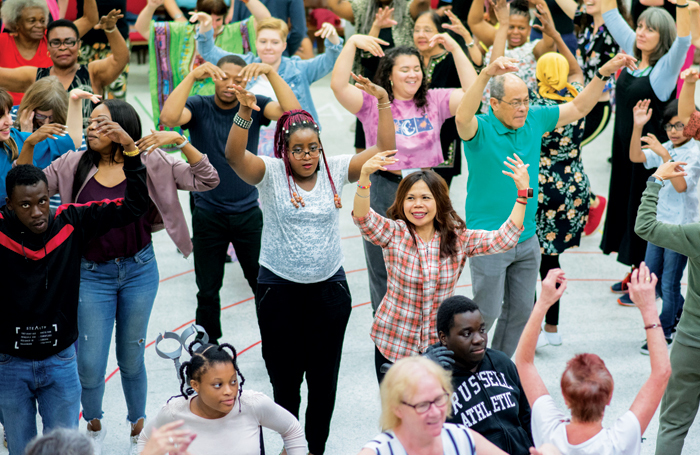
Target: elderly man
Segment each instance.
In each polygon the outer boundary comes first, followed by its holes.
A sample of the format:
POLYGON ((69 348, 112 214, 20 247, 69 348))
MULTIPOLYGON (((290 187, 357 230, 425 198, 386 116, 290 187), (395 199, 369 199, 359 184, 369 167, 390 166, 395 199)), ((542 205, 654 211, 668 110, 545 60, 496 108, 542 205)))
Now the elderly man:
MULTIPOLYGON (((495 60, 481 73, 462 99, 456 114, 458 132, 463 141, 469 169, 465 220, 469 229, 497 229, 513 207, 503 196, 503 188, 513 187, 506 175, 495 176, 507 157, 517 154, 526 165, 538 170, 542 134, 576 121, 588 114, 601 95, 606 82, 621 66, 635 68, 635 58, 620 54, 599 69, 595 78, 572 102, 555 106, 539 106, 530 108, 528 88, 520 78, 510 73, 517 71, 515 59, 502 57, 495 60), (489 113, 476 115, 482 94, 491 78, 489 113)), ((478 302, 488 330, 498 320, 491 347, 512 357, 533 305, 541 256, 535 229, 535 214, 537 209, 538 173, 530 170, 530 189, 513 194, 522 204, 527 204, 529 198, 536 198, 527 206, 524 224, 524 230, 516 247, 505 253, 469 259, 474 299, 478 302)))

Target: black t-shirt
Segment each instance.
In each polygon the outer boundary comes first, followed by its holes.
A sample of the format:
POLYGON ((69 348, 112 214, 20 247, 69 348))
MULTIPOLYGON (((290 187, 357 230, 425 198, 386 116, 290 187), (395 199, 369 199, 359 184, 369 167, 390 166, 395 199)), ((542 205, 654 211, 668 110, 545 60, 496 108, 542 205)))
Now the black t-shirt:
MULTIPOLYGON (((116 25, 120 33, 124 37, 125 41, 129 36, 129 26, 126 20, 126 16, 127 12, 126 8, 127 0, 96 0, 97 4, 99 17, 106 16, 112 9, 119 9, 125 17, 118 20, 116 25)), ((105 32, 101 30, 89 30, 81 39, 83 44, 106 43, 108 42, 105 32)), ((83 17, 83 0, 77 0, 77 17, 83 17)))
MULTIPOLYGON (((636 28, 638 18, 649 6, 642 5, 639 0, 632 0, 631 11, 631 15, 633 22, 634 27, 636 28)), ((676 15, 676 5, 672 3, 667 0, 665 0, 662 8, 669 12, 675 21, 676 15)))
MULTIPOLYGON (((557 31, 561 34, 569 34, 574 32, 574 28, 573 19, 568 16, 559 6, 555 0, 546 0, 547 5, 551 13, 553 21, 557 31)), ((541 25, 540 19, 535 18, 534 23, 535 24, 541 25)))
MULTIPOLYGON (((238 112, 240 104, 231 109, 225 110, 216 105, 214 95, 206 96, 197 95, 188 97, 185 107, 192 113, 190 122, 181 126, 189 131, 191 143, 199 150, 207 155, 211 163, 219 173, 220 181, 219 185, 212 190, 204 192, 194 192, 195 205, 210 211, 218 213, 242 213, 258 205, 258 193, 255 187, 247 184, 235 173, 226 160, 225 155, 225 148, 234 117, 238 112)), ((272 99, 256 94, 257 105, 261 107, 259 111, 252 110, 252 124, 248 133, 247 151, 257 154, 260 131, 260 127, 269 125, 270 121, 263 115, 265 108, 272 99)))

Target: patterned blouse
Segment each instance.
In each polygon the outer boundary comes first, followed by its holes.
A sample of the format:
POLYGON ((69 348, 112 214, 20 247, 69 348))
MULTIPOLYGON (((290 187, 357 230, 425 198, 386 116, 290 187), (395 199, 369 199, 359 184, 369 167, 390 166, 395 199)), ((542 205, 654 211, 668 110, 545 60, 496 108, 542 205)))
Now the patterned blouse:
POLYGON ((383 248, 383 254, 387 271, 387 292, 377 311, 371 330, 370 336, 383 356, 394 362, 404 357, 424 352, 428 346, 437 342, 436 315, 441 302, 454 294, 455 288, 468 257, 506 252, 516 246, 522 231, 509 219, 496 231, 462 229, 458 238, 459 246, 457 255, 446 259, 440 258, 440 236, 437 231, 432 240, 426 243, 417 235, 418 248, 404 220, 394 221, 379 215, 372 208, 364 218, 353 218, 364 239, 383 248))
MULTIPOLYGON (((606 63, 620 52, 620 48, 604 24, 597 30, 594 30, 593 18, 586 14, 585 9, 585 4, 576 13, 574 20, 575 24, 580 26, 585 16, 588 20, 588 25, 584 28, 582 28, 578 36, 578 48, 576 54, 577 60, 584 74, 585 86, 595 77, 596 70, 606 63)), ((614 89, 615 83, 615 78, 611 78, 606 83, 604 92, 608 92, 614 89)))

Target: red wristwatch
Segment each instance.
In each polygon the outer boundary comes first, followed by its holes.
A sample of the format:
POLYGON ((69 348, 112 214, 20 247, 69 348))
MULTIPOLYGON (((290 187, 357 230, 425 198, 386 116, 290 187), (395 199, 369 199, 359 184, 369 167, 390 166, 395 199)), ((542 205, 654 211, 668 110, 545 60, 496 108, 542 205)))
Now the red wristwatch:
POLYGON ((532 198, 534 193, 532 188, 525 188, 527 189, 522 189, 518 190, 517 197, 520 198, 532 198))

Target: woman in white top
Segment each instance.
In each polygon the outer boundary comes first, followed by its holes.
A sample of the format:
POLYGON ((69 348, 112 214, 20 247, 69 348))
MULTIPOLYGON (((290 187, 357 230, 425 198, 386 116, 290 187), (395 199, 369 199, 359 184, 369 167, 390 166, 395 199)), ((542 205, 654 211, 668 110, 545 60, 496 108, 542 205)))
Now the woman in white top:
POLYGON ((624 414, 609 428, 603 428, 602 424, 605 408, 612 400, 613 379, 601 358, 594 354, 580 354, 569 360, 561 380, 562 394, 571 414, 570 421, 556 406, 534 365, 534 354, 541 325, 548 308, 559 299, 568 285, 562 269, 551 269, 542 283, 542 290, 520 339, 515 360, 522 385, 532 409, 531 417, 532 433, 535 444, 549 443, 554 445, 565 455, 638 455, 641 451, 641 438, 655 412, 664 393, 671 371, 668 350, 656 306, 655 288, 657 280, 642 261, 639 269, 632 273, 629 289, 631 299, 640 310, 646 330, 651 366, 651 374, 637 395, 629 410, 624 414))
MULTIPOLYGON (((147 449, 154 444, 148 444, 151 437, 158 438, 161 432, 180 426, 175 424, 161 429, 164 425, 178 421, 184 421, 183 429, 189 432, 168 433, 168 441, 173 447, 166 447, 170 453, 179 452, 188 444, 189 453, 213 455, 259 455, 261 451, 260 442, 260 426, 279 432, 282 437, 287 455, 307 455, 303 431, 297 419, 262 393, 243 390, 244 379, 238 367, 236 350, 230 345, 201 344, 197 340, 188 347, 192 359, 184 363, 180 370, 182 395, 169 400, 154 419, 149 422, 139 436, 138 453, 158 453, 147 449), (199 347, 194 350, 195 343, 199 347)), ((165 442, 160 441, 159 447, 165 442)))
POLYGON ((274 391, 274 401, 298 417, 300 404, 300 387, 305 375, 308 383, 308 406, 306 412, 306 435, 311 455, 322 455, 328 437, 335 398, 344 334, 351 310, 351 298, 342 264, 344 259, 340 243, 339 212, 342 186, 359 178, 362 165, 378 152, 395 148, 394 126, 387 91, 364 78, 356 78, 360 86, 380 103, 379 136, 376 146, 356 155, 344 155, 327 158, 320 140, 318 125, 305 110, 286 111, 277 122, 274 144, 275 158, 255 155, 245 150, 252 109, 257 109, 254 94, 236 86, 240 109, 234 120, 226 147, 226 158, 233 169, 243 181, 258 188, 264 217, 256 298, 256 306, 262 341, 262 352, 274 391), (309 348, 290 356, 289 340, 309 348), (322 332, 321 343, 317 335, 322 332))

